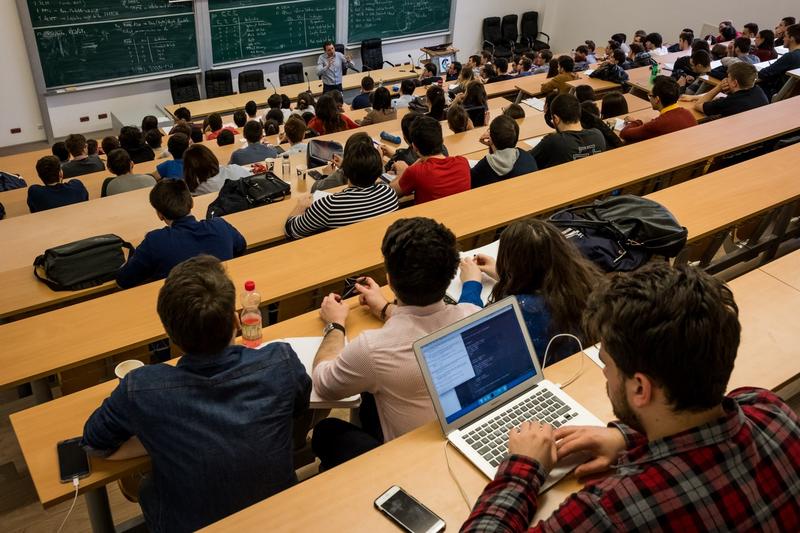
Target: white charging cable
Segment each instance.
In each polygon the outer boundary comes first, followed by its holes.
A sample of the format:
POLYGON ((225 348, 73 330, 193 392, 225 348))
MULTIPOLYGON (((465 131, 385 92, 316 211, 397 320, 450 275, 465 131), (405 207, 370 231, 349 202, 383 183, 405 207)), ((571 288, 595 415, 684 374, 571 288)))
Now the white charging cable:
POLYGON ((580 366, 577 372, 568 380, 564 383, 558 386, 562 389, 574 382, 579 377, 583 370, 585 354, 583 354, 583 347, 579 338, 573 334, 565 333, 555 335, 551 338, 546 347, 542 363, 543 373, 545 367, 549 350, 554 340, 560 337, 569 337, 575 340, 579 347, 581 353, 580 366))
POLYGON ((71 505, 67 513, 57 531, 57 533, 61 533, 61 532, 69 517, 73 511, 75 507, 77 501, 79 490, 79 479, 77 476, 72 478, 72 483, 75 488, 75 492, 73 500, 71 505))
POLYGON ((451 442, 449 440, 445 440, 444 445, 444 454, 446 459, 448 470, 450 476, 456 484, 464 502, 467 507, 468 511, 471 511, 471 506, 468 498, 461 484, 455 474, 452 468, 447 451, 448 446, 451 442))

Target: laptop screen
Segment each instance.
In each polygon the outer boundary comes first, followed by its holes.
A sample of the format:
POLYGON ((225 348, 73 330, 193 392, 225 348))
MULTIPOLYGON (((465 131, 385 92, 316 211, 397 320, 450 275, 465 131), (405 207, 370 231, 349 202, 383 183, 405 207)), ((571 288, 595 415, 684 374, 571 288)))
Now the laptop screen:
POLYGON ((521 328, 524 327, 517 318, 513 305, 506 305, 487 315, 431 342, 420 347, 420 353, 428 369, 448 424, 452 422, 536 375, 536 368, 521 328))

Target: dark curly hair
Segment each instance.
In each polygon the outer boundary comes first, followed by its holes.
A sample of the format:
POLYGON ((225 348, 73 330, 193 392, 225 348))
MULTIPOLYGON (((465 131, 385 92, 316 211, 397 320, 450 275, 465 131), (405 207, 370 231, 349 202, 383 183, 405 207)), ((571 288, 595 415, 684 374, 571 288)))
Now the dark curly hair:
POLYGON ((387 229, 381 248, 391 287, 400 301, 407 305, 422 306, 430 305, 442 300, 449 285, 456 273, 459 263, 459 255, 456 248, 456 240, 454 234, 446 226, 428 218, 417 217, 397 220, 387 229))

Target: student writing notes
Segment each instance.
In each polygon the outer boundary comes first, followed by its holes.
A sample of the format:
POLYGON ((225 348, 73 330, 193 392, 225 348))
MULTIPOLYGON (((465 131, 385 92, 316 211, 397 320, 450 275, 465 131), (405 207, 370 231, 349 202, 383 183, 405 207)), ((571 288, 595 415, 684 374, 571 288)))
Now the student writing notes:
POLYGON ((381 248, 390 285, 397 299, 395 303, 388 302, 372 278, 364 278, 356 285, 360 302, 385 323, 382 328, 365 331, 345 346, 345 336, 349 307, 332 294, 323 299, 320 316, 327 325, 326 335, 314 361, 313 378, 315 391, 323 398, 335 399, 366 392, 374 396, 379 427, 358 427, 334 418, 327 418, 314 427, 312 448, 321 461, 321 469, 330 468, 435 419, 435 412, 412 348, 413 342, 476 311, 477 307, 471 304, 446 305, 442 299, 458 265, 455 236, 448 228, 426 217, 396 220, 387 230, 381 248))
MULTIPOLYGON (((503 231, 500 238, 497 258, 482 254, 472 258, 468 257, 461 260, 460 274, 463 286, 460 302, 468 302, 482 307, 489 303, 481 300, 481 272, 497 281, 489 299, 494 302, 513 295, 517 298, 530 336, 541 364, 548 344, 553 336, 563 332, 574 335, 587 344, 581 323, 581 318, 589 293, 603 281, 597 268, 583 257, 574 245, 567 241, 558 229, 546 222, 534 219, 514 223, 503 231)), ((550 364, 576 353, 579 348, 572 338, 558 338, 551 344, 546 363, 550 364)))

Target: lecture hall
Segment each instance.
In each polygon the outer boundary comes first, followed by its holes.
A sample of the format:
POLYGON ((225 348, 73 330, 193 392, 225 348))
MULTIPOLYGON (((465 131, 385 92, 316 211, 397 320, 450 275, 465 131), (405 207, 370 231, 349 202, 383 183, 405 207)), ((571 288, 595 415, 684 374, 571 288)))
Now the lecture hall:
POLYGON ((760 3, 676 0, 667 5, 577 0, 124 0, 8 0, 0 3, 1 64, 7 77, 0 103, 0 528, 9 532, 245 532, 800 531, 800 332, 795 319, 800 303, 800 15, 796 0, 760 3))

